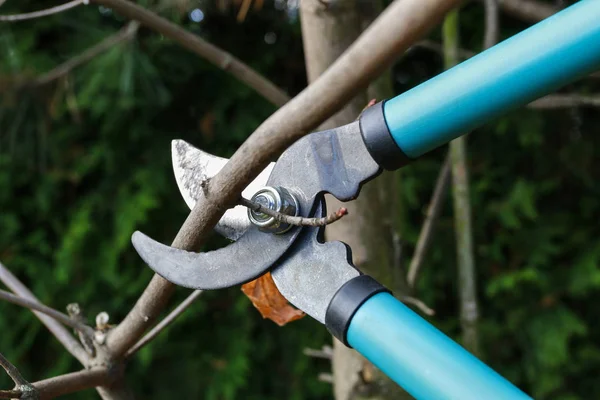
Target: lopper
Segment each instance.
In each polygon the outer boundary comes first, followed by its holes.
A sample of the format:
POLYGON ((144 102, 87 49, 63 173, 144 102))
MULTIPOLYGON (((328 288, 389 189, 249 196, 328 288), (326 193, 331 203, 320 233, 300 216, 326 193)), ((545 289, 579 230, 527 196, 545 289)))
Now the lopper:
MULTIPOLYGON (((399 96, 366 109, 356 122, 330 130, 308 134, 286 150, 275 163, 271 164, 246 188, 243 195, 269 208, 291 215, 318 217, 326 215, 324 194, 328 192, 343 202, 356 198, 363 184, 376 177, 382 169, 394 170, 492 119, 553 91, 600 68, 600 0, 582 0, 567 9, 399 96)), ((218 289, 242 284, 270 271, 279 290, 290 302, 321 323, 343 343, 357 350, 417 399, 530 399, 528 396, 396 299, 387 289, 352 266, 350 248, 341 242, 323 242, 320 227, 292 227, 264 214, 238 206, 227 211, 216 227, 216 231, 235 241, 226 247, 206 253, 189 252, 165 246, 136 231, 131 241, 141 257, 154 271, 175 284, 194 289, 218 289)), ((201 183, 216 174, 228 160, 207 154, 182 141, 174 141, 172 151, 176 180, 187 204, 191 209, 202 195, 201 183)))

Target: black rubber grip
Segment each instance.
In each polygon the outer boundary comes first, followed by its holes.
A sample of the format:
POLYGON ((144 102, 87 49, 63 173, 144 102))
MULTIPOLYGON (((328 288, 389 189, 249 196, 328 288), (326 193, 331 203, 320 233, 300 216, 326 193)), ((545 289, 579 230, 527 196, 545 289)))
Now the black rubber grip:
POLYGON ((350 348, 347 339, 347 332, 353 317, 356 312, 369 298, 378 293, 390 291, 371 277, 367 275, 360 275, 345 283, 335 294, 327 308, 325 319, 325 324, 330 333, 350 348))
POLYGON ((359 122, 363 140, 369 152, 375 161, 382 167, 387 170, 396 170, 412 161, 398 146, 392 137, 385 119, 383 106, 385 102, 380 102, 370 107, 369 107, 361 114, 359 122))

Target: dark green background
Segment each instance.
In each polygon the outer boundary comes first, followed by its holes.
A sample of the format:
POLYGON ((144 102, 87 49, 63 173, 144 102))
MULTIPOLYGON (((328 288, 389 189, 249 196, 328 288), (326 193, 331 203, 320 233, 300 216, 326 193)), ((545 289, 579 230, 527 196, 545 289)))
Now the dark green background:
MULTIPOLYGON (((108 311, 114 324, 124 317, 152 275, 135 253, 128 239, 136 228, 165 243, 172 239, 189 211, 179 194, 171 172, 170 141, 178 137, 219 156, 229 156, 275 108, 237 80, 156 33, 142 28, 134 40, 111 49, 62 79, 43 87, 14 89, 14 83, 27 81, 77 54, 122 27, 125 20, 91 5, 43 19, 0 25, 0 261, 20 277, 44 303, 62 310, 69 302, 79 302, 91 320, 100 311, 108 311)), ((598 304, 600 300, 600 173, 598 113, 592 109, 570 109, 549 112, 517 111, 476 131, 469 139, 474 226, 484 360, 538 399, 599 399, 600 335, 598 304)), ((131 361, 126 378, 141 398, 272 399, 331 399, 331 385, 317 381, 317 373, 330 371, 327 362, 303 357, 302 348, 326 345, 331 339, 324 328, 308 318, 282 328, 262 319, 237 288, 204 294, 175 324, 131 361)), ((250 12, 244 23, 236 23, 235 10, 217 11, 214 1, 179 2, 188 10, 201 7, 206 17, 201 23, 190 22, 186 13, 172 8, 161 14, 239 57, 293 95, 306 85, 298 15, 267 0, 262 10, 250 12), (269 31, 278 35, 275 44, 267 44, 264 38, 269 31)), ((27 379, 34 381, 81 368, 29 312, 5 302, 0 305, 0 351, 18 366, 27 379)), ((458 337, 456 270, 450 197, 418 288, 418 295, 438 312, 431 322, 454 337, 458 337)), ((439 150, 406 168, 401 187, 405 223, 403 241, 408 262, 445 150, 439 150)), ((394 66, 393 75, 397 94, 442 71, 442 57, 425 49, 413 49, 394 66)), ((469 4, 460 15, 463 47, 476 51, 481 50, 483 12, 479 4, 469 4)), ((5 14, 35 10, 54 5, 55 1, 9 0, 0 9, 5 14)), ((522 22, 502 16, 502 37, 507 37, 527 27, 522 22)), ((585 80, 566 89, 589 94, 600 89, 600 80, 585 80)), ((9 378, 0 373, 0 388, 12 388, 9 378)), ((93 389, 70 398, 97 398, 93 389)), ((179 288, 173 305, 189 292, 179 288)), ((214 236, 205 248, 224 244, 214 236)), ((140 1, 144 6, 157 7, 156 2, 140 1)), ((439 41, 439 31, 431 39, 439 41)))

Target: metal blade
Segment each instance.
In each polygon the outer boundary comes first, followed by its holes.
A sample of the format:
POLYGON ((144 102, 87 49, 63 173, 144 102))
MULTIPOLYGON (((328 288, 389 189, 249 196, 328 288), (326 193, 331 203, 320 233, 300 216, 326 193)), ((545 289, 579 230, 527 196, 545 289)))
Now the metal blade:
MULTIPOLYGON (((271 271, 273 280, 281 293, 288 301, 318 321, 324 324, 327 309, 336 292, 348 281, 360 275, 359 271, 352 265, 350 248, 342 242, 322 242, 324 227, 318 228, 305 228, 298 237, 284 259, 271 271)), ((316 215, 325 215, 325 205, 323 199, 317 209, 316 215)))
MULTIPOLYGON (((201 186, 202 182, 215 176, 224 166, 229 159, 219 157, 203 151, 182 140, 172 140, 172 158, 173 168, 177 184, 184 200, 191 210, 199 199, 204 195, 201 186)), ((246 208, 242 206, 236 206, 225 213, 214 229, 228 239, 236 240, 244 234, 250 225, 246 208)), ((266 184, 275 164, 271 163, 252 181, 241 194, 248 199, 266 184)))

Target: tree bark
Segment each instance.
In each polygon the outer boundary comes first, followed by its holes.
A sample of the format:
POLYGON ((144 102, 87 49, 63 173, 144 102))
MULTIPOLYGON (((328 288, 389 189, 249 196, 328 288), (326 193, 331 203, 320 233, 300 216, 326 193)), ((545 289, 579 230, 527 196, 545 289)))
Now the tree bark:
MULTIPOLYGON (((452 177, 452 185, 456 241, 458 272, 458 283, 460 303, 460 316, 464 347, 475 355, 479 355, 479 338, 477 326, 478 316, 478 311, 472 231, 471 211, 466 150, 466 135, 454 140, 450 143, 450 153, 452 177)), ((458 63, 459 33, 459 19, 457 10, 453 10, 447 15, 443 28, 445 65, 448 70, 458 63)))
MULTIPOLYGON (((398 173, 385 173, 375 181, 369 183, 362 190, 359 199, 342 205, 349 209, 349 215, 326 228, 326 240, 340 240, 351 246, 355 265, 391 289, 404 289, 405 285, 398 263, 399 249, 399 234, 396 229, 398 220, 398 173)), ((379 1, 367 2, 356 0, 323 2, 316 0, 303 0, 300 7, 302 31, 308 79, 311 83, 332 64, 360 34, 364 26, 374 19, 381 10, 383 5, 379 1)), ((362 399, 389 399, 410 398, 406 393, 359 354, 335 339, 332 365, 334 381, 335 400, 362 399)), ((319 129, 329 129, 351 122, 357 118, 371 98, 381 99, 392 97, 391 80, 388 72, 373 83, 367 91, 358 94, 339 112, 324 123, 319 129)), ((341 207, 342 203, 328 195, 327 207, 332 210, 341 207)))

